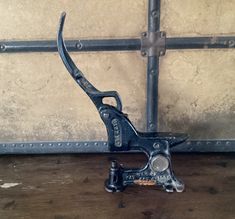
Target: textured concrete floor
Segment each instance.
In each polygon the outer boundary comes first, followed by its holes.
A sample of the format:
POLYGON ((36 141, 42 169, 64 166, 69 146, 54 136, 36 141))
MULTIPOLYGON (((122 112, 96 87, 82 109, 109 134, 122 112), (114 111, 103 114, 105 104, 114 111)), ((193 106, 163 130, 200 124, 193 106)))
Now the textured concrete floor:
MULTIPOLYGON (((23 140, 93 139, 106 139, 105 129, 92 103, 69 76, 56 53, 39 53, 35 54, 0 54, 0 141, 23 140)), ((204 51, 170 51, 161 59, 160 90, 160 127, 162 131, 181 131, 188 132, 192 137, 203 138, 225 138, 234 137, 235 125, 235 50, 206 50, 204 51)), ((70 0, 50 1, 46 0, 38 1, 29 0, 7 1, 0 0, 0 39, 55 39, 60 12, 66 11, 68 15, 65 28, 65 37, 69 39, 76 38, 137 37, 147 28, 146 16, 147 0, 70 0)), ((145 124, 145 77, 146 60, 141 57, 139 53, 117 53, 105 52, 100 54, 94 53, 72 54, 75 60, 91 82, 101 90, 117 90, 122 97, 124 109, 138 129, 144 130, 145 124)), ((235 35, 235 0, 200 0, 196 1, 178 0, 162 0, 162 30, 167 31, 168 36, 235 35)))

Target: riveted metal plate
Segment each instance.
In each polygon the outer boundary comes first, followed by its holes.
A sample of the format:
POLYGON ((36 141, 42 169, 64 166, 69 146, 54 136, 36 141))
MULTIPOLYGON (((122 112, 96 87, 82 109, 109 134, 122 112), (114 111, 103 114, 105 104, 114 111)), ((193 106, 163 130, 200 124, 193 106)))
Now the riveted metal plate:
POLYGON ((161 56, 165 55, 166 49, 166 33, 162 31, 158 31, 154 32, 143 32, 141 35, 141 55, 144 56, 161 56))

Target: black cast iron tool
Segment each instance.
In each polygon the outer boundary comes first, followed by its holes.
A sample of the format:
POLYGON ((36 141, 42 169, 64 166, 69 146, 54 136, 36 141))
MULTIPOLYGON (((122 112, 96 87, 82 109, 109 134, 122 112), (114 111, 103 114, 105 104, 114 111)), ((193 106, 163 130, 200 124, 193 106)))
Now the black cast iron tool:
POLYGON ((116 161, 112 161, 111 167, 109 173, 109 177, 105 182, 105 189, 109 192, 117 192, 122 191, 129 185, 137 184, 138 185, 153 185, 161 187, 168 192, 172 192, 175 190, 181 193, 184 189, 184 184, 176 178, 172 170, 171 158, 170 153, 170 148, 175 146, 185 141, 189 137, 185 134, 154 132, 147 132, 145 133, 137 131, 127 116, 127 115, 122 112, 122 103, 120 97, 116 91, 106 91, 102 92, 97 89, 86 79, 81 71, 77 67, 71 58, 66 48, 62 35, 66 13, 62 13, 59 25, 57 40, 58 51, 63 62, 66 68, 76 82, 86 93, 90 98, 96 107, 102 120, 105 124, 108 136, 108 143, 110 152, 120 152, 136 151, 145 153, 148 159, 147 163, 143 168, 137 169, 131 169, 125 168, 116 161), (109 97, 116 99, 116 106, 103 103, 103 98, 111 98, 109 97))

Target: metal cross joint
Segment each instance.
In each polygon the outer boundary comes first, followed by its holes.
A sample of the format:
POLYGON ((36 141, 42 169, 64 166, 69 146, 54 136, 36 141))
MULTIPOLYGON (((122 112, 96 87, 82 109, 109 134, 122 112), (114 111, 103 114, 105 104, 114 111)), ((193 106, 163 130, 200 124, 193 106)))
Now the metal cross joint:
POLYGON ((161 56, 165 55, 166 49, 166 32, 162 31, 157 31, 153 32, 143 32, 141 35, 141 55, 144 56, 161 56))
POLYGON ((175 190, 178 192, 182 192, 184 188, 183 183, 178 180, 174 175, 172 168, 170 152, 170 148, 180 144, 186 140, 188 136, 185 134, 172 133, 156 132, 147 132, 145 133, 137 131, 127 116, 127 115, 122 112, 122 105, 120 97, 116 91, 108 91, 102 92, 95 88, 85 77, 72 60, 67 50, 64 42, 62 33, 66 14, 62 13, 59 25, 57 40, 58 52, 66 68, 73 78, 86 93, 95 105, 106 127, 108 138, 108 143, 110 152, 124 152, 133 151, 145 153, 148 159, 147 163, 143 168, 137 169, 132 169, 124 168, 115 161, 112 162, 109 177, 105 183, 106 191, 113 192, 123 191, 126 186, 135 184, 140 185, 155 185, 164 189, 168 192, 172 192, 175 190), (103 98, 112 97, 116 99, 116 106, 103 103, 103 98))

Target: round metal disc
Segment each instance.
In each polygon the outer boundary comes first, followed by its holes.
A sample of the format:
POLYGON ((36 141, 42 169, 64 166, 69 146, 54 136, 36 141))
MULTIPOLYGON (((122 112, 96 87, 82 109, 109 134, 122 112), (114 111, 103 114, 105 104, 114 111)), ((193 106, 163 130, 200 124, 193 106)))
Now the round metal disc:
POLYGON ((158 155, 154 156, 151 160, 151 169, 155 172, 161 172, 165 171, 168 167, 169 166, 169 162, 167 158, 162 155, 158 155))

